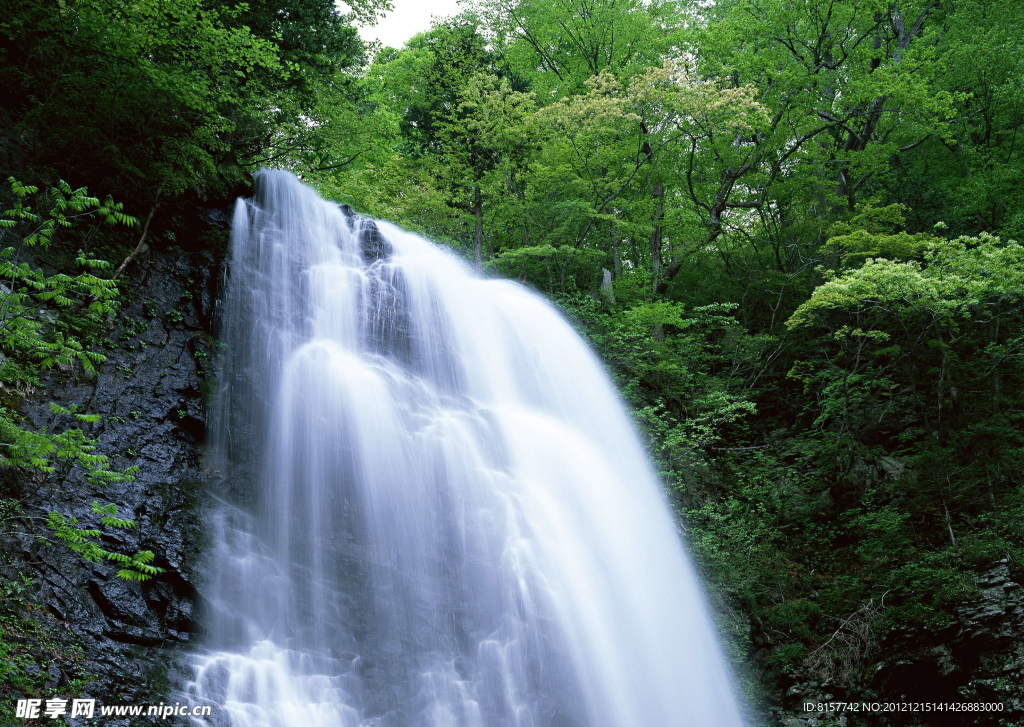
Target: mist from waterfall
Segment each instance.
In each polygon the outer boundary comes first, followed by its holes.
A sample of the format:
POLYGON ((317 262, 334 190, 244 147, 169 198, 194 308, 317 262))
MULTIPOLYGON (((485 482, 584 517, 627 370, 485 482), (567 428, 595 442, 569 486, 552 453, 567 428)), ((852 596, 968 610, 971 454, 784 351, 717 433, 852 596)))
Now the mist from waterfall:
POLYGON ((711 727, 742 724, 724 657, 699 585, 651 466, 603 366, 561 316, 543 299, 510 281, 477 278, 465 264, 437 246, 388 224, 351 217, 283 171, 260 172, 255 198, 237 203, 221 334, 224 350, 211 454, 236 496, 214 520, 207 584, 207 650, 194 656, 195 677, 185 688, 191 701, 213 705, 213 724, 310 727, 711 727))

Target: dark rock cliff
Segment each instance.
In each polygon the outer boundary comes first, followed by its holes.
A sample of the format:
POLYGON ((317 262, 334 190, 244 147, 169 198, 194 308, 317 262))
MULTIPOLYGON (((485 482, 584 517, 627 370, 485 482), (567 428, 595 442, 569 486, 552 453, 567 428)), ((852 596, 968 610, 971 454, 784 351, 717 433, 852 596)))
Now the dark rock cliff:
POLYGON ((1020 584, 1024 574, 1011 571, 1011 562, 1003 560, 982 575, 977 583, 978 597, 957 607, 947 625, 941 628, 899 628, 884 634, 873 653, 873 674, 870 684, 849 690, 833 684, 811 680, 799 681, 788 689, 776 714, 778 724, 788 727, 823 727, 827 725, 874 725, 937 727, 964 725, 1020 725, 1024 720, 1024 589, 1020 584), (874 704, 872 708, 837 706, 852 702, 874 704), (832 704, 831 711, 818 711, 818 705, 832 704))
MULTIPOLYGON (((157 704, 168 699, 188 672, 180 657, 201 632, 202 587, 196 568, 204 537, 203 512, 211 508, 210 475, 204 468, 202 458, 210 370, 217 354, 212 334, 230 217, 224 209, 199 210, 183 245, 146 251, 129 269, 121 287, 123 308, 115 321, 106 361, 92 377, 79 370, 53 371, 21 406, 28 426, 56 431, 82 425, 68 416, 51 413, 49 402, 103 416, 102 422, 83 427, 116 469, 139 466, 134 481, 99 489, 74 470, 60 483, 10 473, 6 487, 23 501, 23 516, 7 523, 0 553, 0 570, 9 583, 24 583, 25 596, 10 612, 22 619, 19 638, 31 656, 22 660, 21 689, 27 679, 34 681, 35 696, 96 698, 98 704, 157 704), (136 528, 104 530, 104 548, 126 554, 151 549, 164 573, 142 584, 118 578, 113 563, 90 563, 54 539, 44 525, 48 512, 55 511, 91 526, 99 522, 90 510, 92 501, 117 504, 120 517, 136 520, 136 528)), ((4 714, 20 695, 16 678, 0 681, 4 714)))

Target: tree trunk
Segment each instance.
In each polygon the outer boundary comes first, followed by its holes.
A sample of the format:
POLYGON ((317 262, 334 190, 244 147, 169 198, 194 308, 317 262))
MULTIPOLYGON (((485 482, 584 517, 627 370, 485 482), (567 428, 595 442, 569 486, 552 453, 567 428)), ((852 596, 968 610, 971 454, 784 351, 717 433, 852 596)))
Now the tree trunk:
MULTIPOLYGON (((729 205, 728 200, 733 188, 738 180, 752 168, 752 164, 748 162, 737 168, 728 167, 723 172, 715 198, 711 204, 707 206, 708 214, 707 231, 700 245, 693 247, 694 251, 714 242, 723 231, 722 216, 729 205)), ((685 257, 673 257, 672 264, 665 268, 664 272, 659 281, 656 292, 666 293, 669 285, 684 264, 685 257)), ((731 205, 735 207, 755 207, 760 206, 760 202, 750 204, 742 203, 731 205)))
POLYGON ((654 223, 651 240, 651 250, 653 289, 656 294, 658 290, 662 266, 663 229, 664 211, 664 186, 660 179, 653 184, 652 195, 655 202, 654 223))
POLYGON ((615 233, 615 222, 613 218, 610 222, 609 230, 611 247, 613 256, 613 273, 614 279, 618 279, 621 275, 621 263, 618 237, 615 233))
POLYGON ((165 184, 163 182, 157 190, 155 197, 154 204, 151 208, 145 221, 140 238, 136 246, 128 256, 118 267, 115 271, 111 279, 116 280, 129 264, 141 251, 148 234, 148 228, 159 205, 159 197, 165 184))
POLYGON ((482 208, 482 200, 480 187, 477 184, 474 188, 474 210, 475 222, 474 249, 475 269, 478 274, 482 269, 482 251, 483 231, 482 208))
POLYGON ((654 225, 651 239, 650 248, 652 269, 653 291, 657 295, 661 275, 662 263, 662 227, 664 216, 664 187, 657 166, 653 160, 653 153, 650 141, 649 132, 645 123, 641 122, 641 132, 644 138, 641 149, 646 159, 654 168, 652 172, 652 185, 651 192, 655 207, 653 218, 654 225))
POLYGON ((937 339, 940 343, 942 356, 938 380, 937 395, 937 407, 938 409, 936 429, 941 433, 942 412, 944 404, 944 389, 945 379, 948 368, 948 349, 945 343, 937 318, 933 320, 933 326, 937 339))
MULTIPOLYGON (((997 364, 993 366, 992 377, 993 387, 992 410, 992 417, 998 416, 1000 409, 1000 376, 997 364)), ((994 323, 990 328, 991 332, 991 342, 993 347, 998 345, 999 329, 999 316, 996 316, 994 323)))

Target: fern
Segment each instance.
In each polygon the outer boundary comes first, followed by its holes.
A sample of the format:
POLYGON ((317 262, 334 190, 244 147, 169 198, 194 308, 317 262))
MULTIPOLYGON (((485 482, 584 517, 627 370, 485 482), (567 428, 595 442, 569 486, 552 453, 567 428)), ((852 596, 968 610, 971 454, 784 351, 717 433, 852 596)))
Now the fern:
MULTIPOLYGON (((98 317, 116 312, 117 283, 99 277, 94 273, 112 267, 106 262, 78 253, 76 261, 81 273, 58 272, 49 276, 18 259, 15 246, 0 248, 0 378, 5 383, 38 384, 38 378, 24 372, 78 363, 89 373, 106 358, 56 328, 68 313, 83 309, 98 317)), ((41 482, 63 482, 74 467, 83 470, 89 483, 100 487, 131 480, 139 467, 113 470, 107 457, 97 452, 97 444, 76 425, 59 432, 35 431, 22 427, 14 410, 0 406, 0 467, 21 467, 42 475, 41 482)), ((104 224, 135 226, 138 222, 109 198, 104 202, 62 181, 47 191, 48 209, 44 216, 32 208, 32 198, 40 189, 8 178, 16 202, 0 216, 0 238, 20 225, 27 226, 20 239, 23 247, 48 246, 60 229, 71 227, 78 219, 94 217, 104 224)), ((52 511, 46 522, 58 540, 90 562, 111 561, 120 566, 119 577, 142 582, 163 571, 152 564, 154 556, 149 550, 130 556, 105 550, 98 541, 103 532, 98 528, 81 526, 77 520, 52 511)), ((93 503, 92 513, 100 516, 102 528, 130 529, 136 522, 118 517, 116 506, 93 503)), ((98 423, 102 416, 51 403, 50 411, 83 426, 98 423)), ((20 500, 0 500, 0 522, 21 515, 20 500)))
MULTIPOLYGON (((107 550, 97 542, 102 535, 101 529, 80 527, 78 519, 73 517, 69 518, 57 512, 51 512, 46 523, 57 538, 69 548, 90 562, 110 561, 119 564, 118 577, 135 582, 144 582, 163 572, 163 568, 152 565, 155 555, 150 550, 140 551, 131 556, 107 550)), ((91 507, 92 513, 101 516, 101 522, 104 527, 123 529, 129 529, 136 526, 135 521, 117 517, 117 507, 112 502, 102 506, 94 500, 91 507)))

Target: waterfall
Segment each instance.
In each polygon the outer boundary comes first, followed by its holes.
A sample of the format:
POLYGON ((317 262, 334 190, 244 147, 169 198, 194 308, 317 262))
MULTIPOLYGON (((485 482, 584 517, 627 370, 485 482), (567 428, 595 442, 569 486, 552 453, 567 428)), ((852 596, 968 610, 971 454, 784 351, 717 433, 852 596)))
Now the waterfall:
POLYGON ((224 353, 212 446, 233 495, 213 522, 206 610, 207 650, 194 656, 195 677, 185 688, 191 702, 213 705, 211 725, 312 727, 710 727, 742 724, 716 630, 656 478, 607 373, 581 339, 550 305, 514 282, 476 278, 465 264, 437 246, 387 223, 363 220, 322 199, 287 172, 262 171, 254 200, 237 203, 221 337, 224 353))

